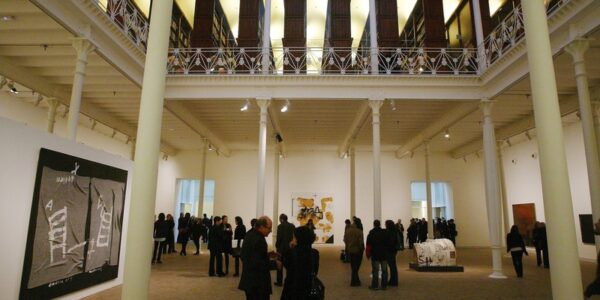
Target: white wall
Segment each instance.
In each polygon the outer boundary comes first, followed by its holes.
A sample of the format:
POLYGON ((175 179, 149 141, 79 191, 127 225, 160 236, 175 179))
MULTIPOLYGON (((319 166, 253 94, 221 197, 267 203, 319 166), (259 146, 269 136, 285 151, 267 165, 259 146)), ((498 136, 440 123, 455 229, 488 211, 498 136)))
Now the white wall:
MULTIPOLYGON (((334 231, 336 244, 342 244, 344 220, 350 217, 350 159, 339 159, 335 151, 290 151, 287 158, 280 160, 279 213, 291 214, 291 194, 299 192, 316 192, 331 193, 335 200, 335 214, 334 231)), ((431 158, 431 172, 432 180, 450 182, 454 191, 455 216, 459 233, 458 242, 459 246, 489 246, 483 182, 483 166, 481 160, 473 161, 466 164, 461 160, 455 160, 446 155, 434 154, 431 158)), ((230 158, 221 157, 210 151, 207 159, 206 178, 215 181, 215 214, 242 217, 247 224, 256 214, 257 165, 258 160, 257 151, 232 151, 230 158)), ((418 154, 413 157, 400 160, 395 158, 393 152, 381 152, 382 186, 382 219, 402 220, 406 226, 410 217, 410 182, 415 181, 424 181, 424 157, 418 154)), ((177 178, 199 178, 201 167, 201 151, 183 151, 161 163, 156 211, 172 213, 175 207, 175 182, 177 178)), ((356 187, 357 215, 362 219, 367 230, 372 227, 373 205, 372 152, 358 151, 356 155, 356 187)), ((273 169, 274 152, 267 152, 265 214, 272 216, 274 174, 273 169)))
MULTIPOLYGON (((512 204, 535 203, 536 216, 539 221, 545 221, 545 217, 541 184, 541 178, 538 157, 537 138, 532 139, 503 149, 503 160, 509 208, 509 219, 512 225, 512 204)), ((577 122, 564 127, 565 147, 566 152, 575 224, 579 253, 580 257, 594 260, 596 256, 595 245, 582 244, 579 222, 579 214, 591 214, 591 207, 586 163, 581 124, 577 122)))
POLYGON ((91 148, 87 146, 69 141, 43 131, 31 128, 7 119, 0 117, 0 140, 3 141, 0 150, 0 164, 3 168, 0 172, 0 228, 3 228, 2 235, 8 246, 4 247, 0 260, 0 290, 2 290, 4 299, 18 299, 26 245, 35 179, 40 148, 45 147, 50 149, 123 169, 129 171, 123 225, 123 234, 121 240, 119 275, 117 279, 65 296, 64 299, 78 299, 121 284, 123 274, 130 195, 130 184, 133 165, 130 160, 91 148))

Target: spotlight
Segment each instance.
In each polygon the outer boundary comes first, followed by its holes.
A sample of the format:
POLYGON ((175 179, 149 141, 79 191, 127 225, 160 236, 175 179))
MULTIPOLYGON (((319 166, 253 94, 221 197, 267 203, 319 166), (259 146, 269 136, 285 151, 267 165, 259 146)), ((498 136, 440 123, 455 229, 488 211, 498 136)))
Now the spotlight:
POLYGON ((4 15, 0 17, 0 20, 4 22, 12 21, 15 20, 15 16, 9 15, 4 15))
POLYGON ((450 134, 448 129, 446 129, 444 134, 444 138, 449 139, 450 139, 450 134))
POLYGON ((282 137, 278 132, 275 136, 276 142, 279 143, 283 142, 283 138, 282 137))
POLYGON ((286 112, 288 109, 290 104, 289 100, 286 99, 285 105, 281 108, 281 112, 286 112))
POLYGON ((246 99, 246 101, 244 105, 240 108, 240 111, 247 111, 249 107, 250 104, 248 99, 246 99))
POLYGON ((14 82, 8 82, 7 87, 9 88, 10 92, 14 94, 18 94, 19 92, 14 85, 14 82))
POLYGON ((212 144, 209 144, 208 149, 209 151, 213 151, 214 150, 212 144))

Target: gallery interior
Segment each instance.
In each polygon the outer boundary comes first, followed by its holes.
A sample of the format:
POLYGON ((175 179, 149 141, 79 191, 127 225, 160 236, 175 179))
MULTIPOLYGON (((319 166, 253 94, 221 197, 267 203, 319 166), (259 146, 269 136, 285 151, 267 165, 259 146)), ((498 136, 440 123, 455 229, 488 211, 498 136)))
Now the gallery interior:
MULTIPOLYGON (((600 0, 1 0, 0 5, 0 164, 0 220, 7 245, 2 256, 0 286, 7 299, 85 299, 135 299, 164 298, 159 292, 181 279, 192 284, 165 298, 193 297, 189 290, 208 290, 223 299, 243 299, 236 277, 221 279, 207 276, 208 250, 198 257, 167 256, 163 265, 151 265, 153 224, 159 213, 200 215, 242 217, 247 227, 252 218, 270 215, 276 228, 278 215, 285 212, 297 224, 300 199, 313 199, 324 207, 319 239, 313 246, 322 252, 321 262, 327 299, 376 297, 366 287, 371 265, 365 258, 362 265, 363 286, 357 294, 349 287, 350 269, 339 261, 346 219, 361 217, 366 235, 375 220, 402 220, 406 229, 411 218, 454 218, 459 233, 456 244, 457 262, 466 268, 463 274, 420 273, 407 268, 416 255, 410 250, 399 253, 400 287, 376 293, 387 300, 410 295, 410 279, 423 288, 422 299, 429 299, 426 282, 435 280, 462 290, 465 299, 583 299, 584 287, 594 279, 600 240, 592 231, 600 215, 600 0), (523 282, 515 278, 504 238, 514 223, 529 246, 534 221, 546 223, 551 268, 536 268, 531 250, 523 282), (475 283, 488 287, 494 294, 482 294, 475 283)), ((266 239, 272 249, 274 233, 266 239)))

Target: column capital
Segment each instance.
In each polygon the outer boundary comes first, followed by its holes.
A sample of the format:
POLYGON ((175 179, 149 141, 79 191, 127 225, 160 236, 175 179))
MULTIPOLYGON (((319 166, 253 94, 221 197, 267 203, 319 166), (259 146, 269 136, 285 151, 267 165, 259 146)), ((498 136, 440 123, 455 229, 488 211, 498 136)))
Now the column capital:
POLYGON ((259 107, 262 110, 260 111, 266 110, 269 106, 271 102, 271 98, 256 98, 256 102, 259 107))
POLYGON ((57 98, 51 97, 47 97, 49 98, 45 98, 45 100, 47 103, 49 107, 57 107, 60 103, 57 98))
POLYGON ((573 58, 574 62, 579 62, 584 60, 584 57, 585 53, 589 48, 590 43, 590 39, 582 38, 576 38, 564 48, 566 52, 568 52, 573 58))
POLYGON ((384 99, 382 98, 370 98, 368 101, 369 106, 370 106, 373 111, 379 111, 384 102, 384 99))
POLYGON ((75 49, 77 52, 77 56, 86 55, 94 51, 96 48, 87 38, 83 37, 77 37, 72 39, 72 45, 75 49))
POLYGON ((485 117, 486 116, 490 116, 491 114, 492 108, 495 101, 485 98, 480 101, 480 107, 485 117))

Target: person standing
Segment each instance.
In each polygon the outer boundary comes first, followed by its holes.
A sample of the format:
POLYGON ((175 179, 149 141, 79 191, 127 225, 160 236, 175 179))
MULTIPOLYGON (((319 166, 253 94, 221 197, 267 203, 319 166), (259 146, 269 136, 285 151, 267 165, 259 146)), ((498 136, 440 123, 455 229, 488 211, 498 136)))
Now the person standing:
POLYGON ((165 247, 168 234, 168 230, 169 226, 166 222, 164 213, 160 213, 157 220, 155 221, 154 226, 153 236, 154 240, 154 247, 152 260, 152 264, 158 263, 160 264, 162 263, 161 259, 161 255, 165 247), (157 254, 158 251, 158 256, 157 254))
POLYGON ((203 242, 206 244, 208 244, 208 232, 212 224, 211 220, 208 218, 206 214, 203 214, 203 220, 202 220, 204 227, 203 238, 203 242))
POLYGON ((532 231, 532 241, 535 248, 537 265, 538 267, 542 265, 541 242, 540 244, 541 236, 541 224, 538 220, 534 223, 534 227, 532 231))
POLYGON ((415 219, 414 218, 410 220, 410 224, 407 230, 407 237, 409 244, 409 249, 413 249, 414 245, 415 242, 416 244, 418 233, 418 227, 415 219))
MULTIPOLYGON (((589 298, 594 295, 600 295, 600 252, 598 252, 597 259, 596 277, 594 281, 587 286, 584 292, 584 294, 585 298, 589 298)), ((600 219, 598 219, 598 220, 594 225, 594 234, 596 235, 600 235, 600 219)))
POLYGON ((180 217, 178 221, 178 243, 181 243, 181 246, 180 255, 185 256, 187 255, 186 248, 189 239, 190 229, 190 214, 186 213, 184 217, 180 217))
POLYGON ((234 253, 235 263, 235 272, 233 276, 239 276, 239 265, 241 250, 241 243, 244 238, 245 238, 246 232, 246 228, 241 217, 237 216, 235 218, 236 227, 234 233, 234 238, 237 242, 236 247, 233 252, 234 253))
POLYGON ((221 225, 222 221, 220 216, 215 216, 213 219, 214 223, 209 232, 209 236, 208 247, 210 252, 209 265, 209 276, 214 276, 216 275, 220 277, 224 276, 222 264, 222 245, 224 238, 223 231, 221 225), (215 262, 216 264, 216 271, 215 268, 215 262))
MULTIPOLYGON (((294 232, 295 226, 288 222, 288 217, 284 214, 280 214, 279 219, 280 223, 277 228, 276 247, 277 252, 281 258, 290 250, 290 243, 294 236, 294 232)), ((274 284, 277 286, 282 286, 283 282, 283 271, 282 267, 277 269, 276 281, 274 284)))
POLYGON ((347 251, 347 255, 350 258, 351 270, 352 273, 350 286, 360 286, 361 282, 358 273, 360 266, 362 262, 364 247, 364 238, 363 231, 358 228, 356 223, 356 219, 353 220, 355 221, 352 225, 346 229, 344 236, 344 241, 347 251))
POLYGON ((285 280, 285 284, 281 296, 281 300, 298 300, 311 299, 310 294, 312 278, 318 273, 319 256, 317 251, 313 251, 312 246, 315 239, 311 230, 304 225, 294 229, 294 237, 290 244, 290 248, 283 257, 283 262, 286 268, 287 272, 285 280))
MULTIPOLYGON (((247 232, 242 248, 241 258, 243 263, 242 266, 242 272, 238 288, 244 291, 247 300, 264 300, 269 299, 272 292, 271 282, 271 278, 269 270, 269 256, 274 254, 269 254, 265 238, 269 235, 272 230, 272 221, 268 216, 263 216, 256 220, 256 225, 247 232)), ((278 266, 282 263, 277 262, 278 266)))
POLYGON ((543 262, 544 268, 549 268, 549 261, 548 246, 547 237, 546 226, 544 222, 541 222, 540 233, 540 245, 541 251, 543 255, 543 262))
POLYGON ((196 248, 196 253, 195 251, 194 255, 198 255, 201 253, 201 249, 200 238, 202 230, 202 220, 199 218, 194 218, 191 223, 192 223, 191 228, 191 238, 196 248))
POLYGON ((389 233, 381 228, 380 221, 376 219, 373 223, 374 227, 369 233, 367 237, 367 248, 370 248, 370 253, 367 253, 367 258, 371 258, 372 270, 372 281, 369 289, 375 290, 379 289, 379 271, 381 270, 382 277, 381 278, 381 289, 385 290, 387 286, 388 275, 387 268, 387 253, 389 241, 389 233))
POLYGON ((524 242, 520 234, 516 225, 512 225, 510 233, 509 233, 506 238, 507 252, 510 252, 515 270, 518 278, 523 278, 523 270, 522 259, 523 253, 528 256, 528 252, 526 250, 524 242))
POLYGON ((395 225, 399 235, 398 238, 398 247, 397 247, 399 251, 403 251, 404 249, 404 232, 405 230, 403 225, 401 219, 398 219, 397 223, 395 225))
POLYGON ((228 218, 225 214, 222 217, 222 223, 221 227, 223 234, 223 238, 222 251, 224 256, 225 266, 225 270, 224 274, 227 275, 229 270, 229 257, 232 252, 233 232, 231 224, 228 223, 228 218))
POLYGON ((398 286, 398 274, 396 262, 396 257, 398 249, 398 245, 399 233, 393 221, 391 220, 386 220, 385 224, 386 230, 388 233, 388 241, 386 241, 386 259, 390 270, 389 275, 389 282, 386 284, 389 286, 398 286))
POLYGON ((167 237, 167 251, 166 251, 168 254, 176 252, 175 248, 174 229, 175 223, 172 215, 168 213, 166 220, 169 229, 167 237))
POLYGON ((448 222, 448 234, 449 238, 453 243, 456 247, 456 237, 458 234, 456 227, 456 225, 454 219, 450 219, 448 222))

